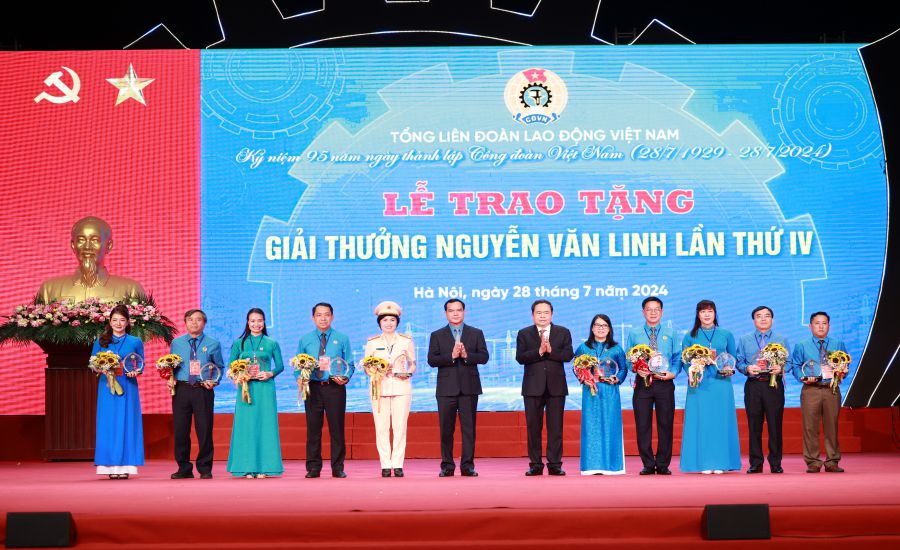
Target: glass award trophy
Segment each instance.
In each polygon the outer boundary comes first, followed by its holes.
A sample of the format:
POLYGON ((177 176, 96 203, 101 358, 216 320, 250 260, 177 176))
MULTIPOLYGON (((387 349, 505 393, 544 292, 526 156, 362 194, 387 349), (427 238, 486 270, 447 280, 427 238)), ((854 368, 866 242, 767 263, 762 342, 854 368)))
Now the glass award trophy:
POLYGON ((144 360, 140 355, 135 352, 131 352, 122 359, 122 367, 125 373, 137 372, 137 374, 141 374, 144 369, 144 360))
POLYGON ((603 358, 599 360, 597 367, 595 367, 595 379, 598 381, 602 380, 607 382, 617 375, 619 367, 618 363, 613 358, 603 358))
POLYGON ((814 359, 810 359, 801 365, 801 377, 805 379, 813 378, 815 382, 820 382, 822 379, 822 367, 819 361, 814 359))
POLYGON ((656 351, 653 351, 648 362, 651 373, 661 377, 668 373, 670 364, 668 358, 664 355, 656 351))
POLYGON ((736 359, 731 354, 724 352, 716 357, 716 363, 717 375, 722 378, 728 377, 734 374, 736 367, 736 359))
POLYGON ((415 362, 410 359, 405 352, 394 360, 391 366, 391 371, 394 376, 401 379, 408 379, 412 374, 413 369, 414 371, 415 362))
POLYGON ((761 351, 756 351, 752 356, 748 365, 748 366, 755 365, 760 369, 757 378, 764 380, 768 379, 769 375, 769 363, 762 356, 761 351))
POLYGON ((201 382, 212 382, 217 385, 221 379, 223 372, 223 368, 210 361, 200 368, 199 378, 201 382))
POLYGON ((341 357, 337 357, 330 360, 329 371, 329 377, 332 379, 347 380, 349 375, 350 368, 347 362, 341 357))

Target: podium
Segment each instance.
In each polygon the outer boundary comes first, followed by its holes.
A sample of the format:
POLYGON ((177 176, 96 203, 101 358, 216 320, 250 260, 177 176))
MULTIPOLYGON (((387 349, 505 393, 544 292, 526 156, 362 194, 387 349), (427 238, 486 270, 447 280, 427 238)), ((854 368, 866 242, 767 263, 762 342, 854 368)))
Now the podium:
POLYGON ((88 367, 91 345, 55 344, 41 342, 37 343, 47 356, 47 366, 45 374, 45 441, 42 455, 45 460, 92 460, 94 456, 98 378, 88 367))

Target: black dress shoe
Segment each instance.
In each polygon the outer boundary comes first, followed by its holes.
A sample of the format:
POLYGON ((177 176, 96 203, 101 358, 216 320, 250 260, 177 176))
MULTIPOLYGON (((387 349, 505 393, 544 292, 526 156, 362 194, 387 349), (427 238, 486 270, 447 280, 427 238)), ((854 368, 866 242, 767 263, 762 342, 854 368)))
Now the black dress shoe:
POLYGON ((657 472, 656 471, 654 467, 644 467, 639 473, 639 475, 653 475, 657 472))
POLYGON ((814 466, 808 466, 806 473, 819 473, 820 471, 820 467, 814 466))
POLYGON ((560 468, 558 467, 549 467, 548 470, 548 474, 552 476, 565 476, 566 472, 560 468))
POLYGON ((836 465, 826 465, 825 467, 825 471, 829 473, 843 473, 844 469, 836 465))
POLYGON ((210 472, 205 472, 200 474, 200 479, 212 479, 213 477, 212 473, 210 472))
POLYGON ((332 471, 332 477, 337 478, 346 478, 347 474, 342 470, 338 470, 336 471, 332 471))
POLYGON ((391 477, 391 469, 382 469, 381 472, 381 476, 384 477, 391 477))
POLYGON ((404 477, 404 473, 402 468, 395 468, 394 467, 393 472, 394 477, 404 477))
POLYGON ((751 467, 747 470, 746 474, 754 474, 760 473, 764 472, 762 466, 754 466, 756 467, 751 467))
POLYGON ((659 475, 672 475, 672 474, 671 470, 667 467, 657 467, 655 472, 659 475))
POLYGON ((318 471, 310 471, 306 473, 305 477, 308 478, 319 478, 320 476, 320 472, 318 471))
POLYGON ((195 477, 192 472, 176 472, 172 474, 171 474, 170 478, 173 479, 184 479, 193 478, 195 477))
POLYGON ((468 469, 470 470, 461 470, 461 476, 466 477, 477 477, 478 473, 473 469, 468 469))
POLYGON ((776 474, 780 474, 784 472, 783 468, 780 466, 776 466, 770 468, 771 473, 776 474))
POLYGON ((439 474, 439 477, 452 477, 454 474, 454 470, 446 469, 442 469, 439 474))
POLYGON ((526 471, 525 475, 528 476, 539 476, 543 475, 543 468, 534 467, 530 467, 528 471, 526 471))

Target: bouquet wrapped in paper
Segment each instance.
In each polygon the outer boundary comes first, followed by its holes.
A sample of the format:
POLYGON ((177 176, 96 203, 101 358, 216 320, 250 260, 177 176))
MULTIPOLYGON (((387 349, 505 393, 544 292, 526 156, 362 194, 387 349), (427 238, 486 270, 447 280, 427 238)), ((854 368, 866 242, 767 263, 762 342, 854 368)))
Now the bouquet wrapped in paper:
MULTIPOLYGON (((157 372, 161 378, 167 381, 173 377, 174 373, 174 369, 178 367, 183 361, 179 355, 175 354, 168 354, 159 358, 156 363, 157 372)), ((173 386, 170 390, 170 395, 175 396, 175 389, 173 386)))
POLYGON ((308 398, 311 375, 312 371, 316 369, 318 364, 315 358, 305 353, 301 353, 292 358, 290 362, 295 371, 299 373, 298 377, 299 389, 299 400, 304 401, 308 398))
POLYGON ((231 362, 228 369, 227 376, 233 380, 236 384, 241 386, 242 401, 252 405, 251 397, 249 391, 249 382, 251 378, 249 371, 250 360, 246 359, 238 359, 231 362))
POLYGON ((851 362, 851 356, 846 352, 838 350, 828 353, 827 358, 828 365, 832 367, 832 380, 830 384, 833 394, 837 394, 838 390, 840 384, 846 376, 849 370, 849 365, 851 362))
POLYGON ((377 403, 378 409, 380 412, 381 382, 390 369, 388 362, 380 358, 372 356, 368 356, 363 359, 362 364, 364 371, 370 378, 370 393, 371 399, 377 403))
POLYGON ((694 344, 682 350, 682 361, 688 365, 689 385, 695 388, 702 382, 704 370, 707 366, 715 364, 713 352, 710 348, 698 344, 694 344))
POLYGON ((575 358, 573 364, 573 370, 579 382, 589 387, 592 397, 597 394, 594 371, 598 364, 598 360, 595 356, 588 354, 582 354, 575 358))
MULTIPOLYGON (((768 344, 760 351, 759 358, 765 361, 767 366, 773 365, 782 369, 787 362, 789 352, 781 343, 773 342, 768 344)), ((776 375, 770 374, 769 386, 773 388, 777 387, 777 379, 776 375)))
POLYGON ((102 351, 94 355, 89 358, 89 368, 97 374, 106 376, 107 384, 111 394, 120 396, 124 394, 123 389, 116 378, 116 370, 120 367, 121 359, 117 354, 111 351, 102 351))
POLYGON ((652 377, 649 375, 650 369, 649 361, 654 352, 651 347, 645 344, 638 344, 630 349, 627 355, 627 359, 632 365, 632 371, 642 378, 646 388, 652 384, 652 377))

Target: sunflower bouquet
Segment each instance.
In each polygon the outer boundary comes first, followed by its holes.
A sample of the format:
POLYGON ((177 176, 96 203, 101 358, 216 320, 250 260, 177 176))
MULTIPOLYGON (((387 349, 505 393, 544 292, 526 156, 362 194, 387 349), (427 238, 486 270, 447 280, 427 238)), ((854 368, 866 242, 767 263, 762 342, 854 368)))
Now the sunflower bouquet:
MULTIPOLYGON (((178 367, 183 361, 179 355, 175 354, 168 354, 159 358, 156 362, 156 368, 158 373, 161 378, 167 381, 173 377, 174 373, 174 369, 178 367)), ((170 390, 170 395, 175 396, 175 389, 173 386, 170 390)))
POLYGON ((649 362, 653 352, 652 348, 645 344, 638 344, 631 348, 627 354, 627 358, 632 365, 632 371, 638 374, 644 381, 645 387, 649 387, 652 383, 652 377, 645 373, 649 373, 650 369, 649 362))
POLYGON ((594 370, 599 364, 597 357, 589 354, 582 354, 575 358, 573 364, 573 370, 579 382, 589 387, 592 396, 597 395, 596 382, 594 376, 594 370))
POLYGON ((838 390, 840 384, 846 376, 849 370, 849 365, 851 362, 851 356, 844 351, 838 350, 828 353, 827 357, 827 361, 833 370, 833 375, 831 383, 831 387, 833 394, 837 394, 838 390))
MULTIPOLYGON (((766 345, 760 352, 760 358, 766 361, 767 365, 774 365, 783 369, 788 357, 788 351, 781 343, 773 342, 766 345)), ((777 387, 777 377, 774 375, 770 375, 769 386, 773 388, 777 387)))
POLYGON ((247 359, 238 359, 231 362, 228 369, 227 376, 233 380, 236 384, 241 384, 241 389, 242 401, 252 405, 251 397, 249 391, 249 382, 251 378, 249 372, 249 365, 250 361, 247 359))
POLYGON ((703 378, 703 374, 706 367, 715 363, 713 352, 710 348, 698 344, 694 344, 682 350, 682 361, 689 365, 688 371, 690 387, 696 388, 701 382, 703 378))
POLYGON ((298 377, 299 389, 299 400, 304 401, 308 398, 311 375, 312 371, 318 367, 318 363, 315 358, 308 354, 303 353, 297 355, 290 360, 290 363, 293 367, 295 371, 299 373, 298 377))
POLYGON ((124 394, 123 389, 116 378, 116 372, 121 363, 121 359, 116 353, 109 351, 102 351, 94 355, 89 358, 89 368, 99 375, 105 375, 107 380, 107 384, 111 394, 120 396, 124 394))
POLYGON ((370 378, 370 393, 371 399, 377 403, 378 409, 380 412, 380 402, 381 382, 390 369, 389 364, 383 359, 372 356, 368 356, 363 359, 362 364, 364 371, 370 378))

